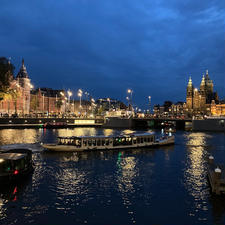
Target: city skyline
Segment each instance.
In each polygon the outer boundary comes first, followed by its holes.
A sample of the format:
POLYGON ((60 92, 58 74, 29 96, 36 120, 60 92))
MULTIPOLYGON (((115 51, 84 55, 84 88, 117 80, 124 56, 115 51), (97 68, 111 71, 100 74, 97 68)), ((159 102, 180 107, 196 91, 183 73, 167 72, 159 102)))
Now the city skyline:
POLYGON ((24 58, 28 73, 35 87, 49 87, 55 89, 71 89, 74 93, 80 88, 86 90, 96 98, 105 97, 112 97, 126 102, 127 88, 133 89, 133 102, 143 108, 147 108, 148 102, 148 95, 152 97, 152 104, 162 103, 166 100, 179 101, 185 101, 187 83, 190 76, 195 84, 200 84, 203 73, 208 69, 220 98, 224 98, 225 69, 224 56, 224 4, 218 1, 199 3, 191 0, 188 4, 173 0, 170 4, 162 1, 160 3, 144 1, 140 4, 130 1, 115 2, 111 1, 66 1, 62 3, 42 2, 37 3, 26 1, 20 2, 3 2, 0 11, 0 18, 4 21, 0 32, 1 50, 2 56, 10 57, 16 68, 15 75, 20 67, 21 59, 24 58))

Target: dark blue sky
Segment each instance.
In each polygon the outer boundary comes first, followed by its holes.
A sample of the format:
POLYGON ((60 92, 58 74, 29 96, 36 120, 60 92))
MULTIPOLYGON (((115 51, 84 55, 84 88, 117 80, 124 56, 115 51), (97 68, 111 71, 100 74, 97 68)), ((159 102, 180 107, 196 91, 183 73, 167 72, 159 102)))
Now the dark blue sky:
POLYGON ((199 86, 202 75, 207 68, 220 98, 224 98, 225 90, 225 1, 217 0, 206 0, 202 1, 190 0, 140 0, 65 0, 61 1, 51 0, 23 0, 17 1, 1 0, 0 13, 0 55, 12 58, 12 62, 16 67, 16 74, 19 69, 22 57, 24 57, 28 72, 35 87, 69 88, 74 92, 81 88, 91 93, 95 98, 102 97, 118 98, 125 101, 127 88, 133 88, 133 101, 141 107, 147 107, 149 94, 152 96, 152 104, 161 103, 165 100, 184 101, 186 93, 186 86, 190 75, 195 85, 199 86))

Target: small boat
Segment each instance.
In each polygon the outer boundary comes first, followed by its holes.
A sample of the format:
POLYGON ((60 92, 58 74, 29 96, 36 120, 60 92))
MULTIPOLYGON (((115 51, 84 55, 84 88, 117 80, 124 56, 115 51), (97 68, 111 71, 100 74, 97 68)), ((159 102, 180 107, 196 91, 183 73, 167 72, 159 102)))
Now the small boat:
POLYGON ((0 182, 10 182, 19 180, 31 173, 33 171, 32 152, 31 150, 27 149, 12 149, 0 152, 0 182))
POLYGON ((141 134, 120 135, 118 136, 82 136, 62 137, 58 137, 58 142, 55 144, 42 144, 43 147, 49 150, 54 151, 76 151, 97 150, 121 149, 123 149, 150 147, 174 144, 174 140, 175 140, 174 136, 165 136, 161 139, 156 139, 155 134, 153 133, 143 133, 141 134))
POLYGON ((176 132, 176 131, 175 127, 166 127, 164 130, 165 133, 172 133, 176 132))

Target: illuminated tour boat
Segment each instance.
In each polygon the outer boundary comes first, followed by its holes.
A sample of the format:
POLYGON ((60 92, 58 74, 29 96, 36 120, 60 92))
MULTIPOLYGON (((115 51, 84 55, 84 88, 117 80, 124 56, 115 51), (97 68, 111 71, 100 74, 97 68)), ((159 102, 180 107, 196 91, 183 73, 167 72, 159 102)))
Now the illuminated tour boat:
POLYGON ((25 149, 10 149, 12 150, 7 150, 3 152, 0 152, 0 183, 9 182, 20 180, 24 177, 29 174, 33 171, 32 152, 31 150, 25 149))
POLYGON ((143 133, 141 134, 120 135, 118 136, 82 136, 62 137, 58 137, 58 142, 55 144, 42 144, 43 147, 49 150, 56 151, 78 151, 95 150, 122 149, 139 148, 150 147, 174 144, 175 139, 173 135, 169 136, 163 136, 159 138, 156 138, 154 133, 143 133))

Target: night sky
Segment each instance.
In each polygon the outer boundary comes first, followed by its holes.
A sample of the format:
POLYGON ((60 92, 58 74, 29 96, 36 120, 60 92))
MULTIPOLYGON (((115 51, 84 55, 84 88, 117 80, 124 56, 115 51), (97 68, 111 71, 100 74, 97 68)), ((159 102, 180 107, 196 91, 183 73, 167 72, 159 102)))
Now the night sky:
POLYGON ((23 57, 28 72, 34 87, 49 87, 57 89, 72 89, 75 98, 79 88, 89 92, 94 98, 105 97, 120 99, 125 102, 127 88, 133 89, 133 100, 139 107, 147 108, 148 96, 152 96, 152 104, 162 103, 166 100, 179 101, 185 101, 187 83, 190 75, 192 77, 194 85, 199 87, 203 72, 208 68, 210 77, 214 82, 214 89, 218 91, 219 97, 225 98, 225 0, 206 0, 202 1, 190 0, 104 0, 15 0, 1 0, 0 11, 0 56, 11 57, 11 61, 16 67, 15 75, 18 71, 23 57))

